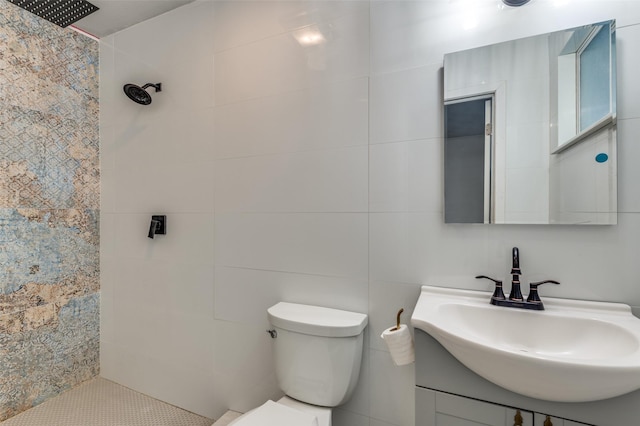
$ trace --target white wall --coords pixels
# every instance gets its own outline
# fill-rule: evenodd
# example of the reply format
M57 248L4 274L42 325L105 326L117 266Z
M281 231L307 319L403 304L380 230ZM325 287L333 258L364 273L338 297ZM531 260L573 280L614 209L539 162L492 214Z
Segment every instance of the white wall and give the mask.
M640 130L636 51L640 36L640 7L635 1L575 1L556 7L552 1L536 0L521 9L498 9L498 0L476 1L477 28L465 31L459 14L471 8L461 0L390 1L230 2L197 2L101 40L102 224L102 373L105 377L202 414L217 417L227 408L245 410L279 394L273 372L265 309L279 300L318 304L369 313L370 319L361 381L353 400L335 414L336 426L413 425L413 367L394 367L378 335L392 323L397 309L405 306L407 322L422 283L489 290L489 286L473 279L479 272L507 279L511 246L520 246L525 282L545 278L558 279L563 285L542 289L542 295L621 301L640 307L640 280L635 266L640 252L640 197L636 188L639 147L634 137ZM444 225L442 209L442 54L612 18L618 18L619 88L619 225L609 227ZM123 83L163 82L164 88L149 107L137 106L122 94ZM151 213L168 214L168 235L151 240L146 237ZM309 26L324 32L326 44L304 48L293 37Z

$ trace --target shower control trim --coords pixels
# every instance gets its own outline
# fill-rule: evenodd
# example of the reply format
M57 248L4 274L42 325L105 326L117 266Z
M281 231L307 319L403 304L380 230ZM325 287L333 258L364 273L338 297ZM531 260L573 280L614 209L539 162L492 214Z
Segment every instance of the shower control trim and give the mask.
M148 235L148 238L154 239L155 235L166 235L166 215L152 215L151 220L150 227Z

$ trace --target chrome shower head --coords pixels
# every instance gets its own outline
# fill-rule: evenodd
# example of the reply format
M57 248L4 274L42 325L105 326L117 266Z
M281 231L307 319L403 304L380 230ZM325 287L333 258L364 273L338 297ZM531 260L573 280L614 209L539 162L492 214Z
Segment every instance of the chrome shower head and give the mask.
M141 87L134 84L125 84L123 88L124 92L130 99L139 104L144 105L149 105L152 101L151 95L145 90L149 87L154 87L156 92L161 92L161 83L154 84L148 83Z

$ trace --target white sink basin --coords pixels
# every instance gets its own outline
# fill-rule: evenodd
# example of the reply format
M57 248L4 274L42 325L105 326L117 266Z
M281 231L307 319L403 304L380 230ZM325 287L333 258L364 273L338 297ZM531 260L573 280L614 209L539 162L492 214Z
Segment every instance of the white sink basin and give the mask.
M624 304L543 298L546 310L536 311L494 306L489 303L491 293L486 292L423 286L412 317L412 325L430 334L456 358L470 369L491 382L516 393L543 400L565 402L584 402L610 398L640 389L640 320L632 315L629 306Z

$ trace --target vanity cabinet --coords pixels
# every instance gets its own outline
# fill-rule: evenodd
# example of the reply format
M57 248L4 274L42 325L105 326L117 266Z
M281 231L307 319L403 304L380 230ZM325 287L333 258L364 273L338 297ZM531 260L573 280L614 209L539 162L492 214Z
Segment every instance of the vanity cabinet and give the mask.
M416 386L416 426L591 426L586 424L568 420L520 409L436 391Z
M416 419L416 426L511 426L515 424L523 426L533 426L534 413L524 410L519 410L499 405L417 387L416 392L416 407L420 411ZM520 417L521 423L515 420Z
M414 338L416 357L416 426L476 426L480 425L497 426L513 426L514 408L520 408L523 419L523 426L549 426L544 423L548 414L553 426L610 426L637 425L640 417L640 391L605 400L580 403L569 403L555 402L532 398L511 392L484 379L464 366L428 334L419 329L415 329ZM513 380L521 380L516 374Z

